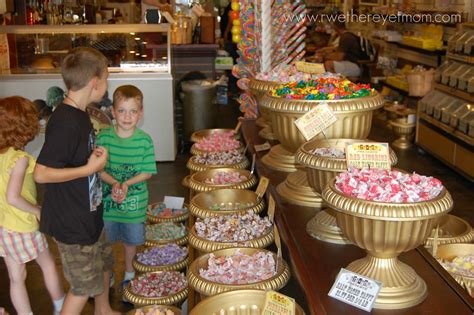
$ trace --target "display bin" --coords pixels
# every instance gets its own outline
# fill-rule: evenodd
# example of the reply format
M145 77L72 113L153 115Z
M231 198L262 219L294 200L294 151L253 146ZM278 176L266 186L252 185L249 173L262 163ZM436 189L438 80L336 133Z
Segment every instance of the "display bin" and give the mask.
M463 66L463 64L456 62L452 62L452 64L443 71L441 77L441 83L445 85L449 84L449 81L451 76L459 67Z
M470 111L470 112L460 118L459 123L458 129L462 132L466 134L468 134L474 137L474 128L472 128L474 120L474 111Z
M440 92L441 96L440 94L439 98L436 98L437 102L432 101L428 103L426 103L426 114L433 116L434 114L434 108L440 106L447 105L447 103L452 97L444 93Z
M455 102L450 104L450 106L442 108L441 111L441 122L448 124L450 123L451 117L453 113L454 112L460 108L462 108L465 103L464 101L460 99L456 99L456 101Z
M457 88L465 91L468 89L469 83L470 80L474 80L474 66L471 65L465 73L459 77Z
M441 118L442 112L444 110L446 110L456 105L456 103L458 100L457 98L449 96L448 100L438 105L439 104L434 105L433 108L433 117L436 119L441 121L442 116Z
M441 80L442 74L452 63L453 62L449 60L445 60L440 66L436 68L434 78L435 82L438 82L438 84Z
M419 101L418 105L420 112L426 112L427 110L428 105L433 103L434 101L435 100L445 96L446 94L443 93L436 90L433 90L429 92Z
M465 64L460 67L455 71L451 74L449 82L449 86L454 87L456 87L459 83L462 77L470 72L474 68L472 67L474 66Z
M466 103L454 111L451 115L449 125L455 128L457 128L458 127L460 119L465 115L472 111L474 111L474 107L471 105L467 103Z

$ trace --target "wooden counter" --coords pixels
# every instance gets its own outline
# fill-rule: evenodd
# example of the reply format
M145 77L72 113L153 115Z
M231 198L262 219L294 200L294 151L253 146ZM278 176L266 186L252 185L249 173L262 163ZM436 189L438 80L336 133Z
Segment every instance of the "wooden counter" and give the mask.
M292 296L299 302L306 299L309 312L314 315L340 315L367 314L367 313L332 298L327 295L340 269L347 266L351 262L365 256L365 251L353 245L339 245L322 242L311 237L306 231L306 223L317 213L318 209L287 204L281 200L276 192L276 185L285 180L286 174L271 170L261 163L261 158L269 151L257 152L256 170L259 175L269 177L271 184L267 192L271 193L276 203L276 222L284 244L284 257L292 267L292 276L296 277L305 293L305 297ZM474 307L473 300L436 262L426 251L423 246L399 256L400 260L413 267L418 274L426 282L428 290L428 297L419 305L411 308L398 310L373 310L371 314L395 314L399 315L430 314L451 315L473 314ZM251 154L255 153L253 145L266 142L258 136L258 129L253 120L244 120L242 127L242 131L245 142L250 144L249 149Z

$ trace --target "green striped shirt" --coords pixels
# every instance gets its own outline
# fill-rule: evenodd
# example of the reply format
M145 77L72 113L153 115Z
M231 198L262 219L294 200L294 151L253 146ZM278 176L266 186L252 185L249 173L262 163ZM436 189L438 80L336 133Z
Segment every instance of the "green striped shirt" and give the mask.
M114 126L110 128L102 129L97 138L96 145L105 147L108 151L108 161L104 170L119 182L122 183L131 178L141 173L157 174L153 142L150 136L143 131L137 128L132 136L128 138L121 138L115 132ZM110 221L126 223L140 223L146 221L146 211L148 203L148 191L146 182L142 182L129 186L127 195L124 201L120 204L115 203L112 199L111 190L111 185L103 182L103 196L104 212L103 217L105 221Z

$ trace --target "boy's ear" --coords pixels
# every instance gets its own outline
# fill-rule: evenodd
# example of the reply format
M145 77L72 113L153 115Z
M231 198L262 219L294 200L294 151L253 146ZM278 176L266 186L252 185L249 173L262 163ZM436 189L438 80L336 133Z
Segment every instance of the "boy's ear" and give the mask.
M90 84L93 89L95 89L97 88L98 79L99 78L95 76L91 79Z

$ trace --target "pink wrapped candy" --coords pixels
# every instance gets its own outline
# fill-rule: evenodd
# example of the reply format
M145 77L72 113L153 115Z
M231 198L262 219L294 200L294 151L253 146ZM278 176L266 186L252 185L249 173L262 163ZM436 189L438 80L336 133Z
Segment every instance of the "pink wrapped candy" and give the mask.
M208 262L208 268L199 270L200 276L211 282L226 284L248 284L263 281L276 275L276 263L272 253L270 252L257 252L252 255L242 254L238 248L233 256L216 256L211 253Z
M130 282L132 294L133 293L140 296L149 297L162 297L171 295L175 294L179 292L187 287L187 282L186 278L184 274L176 271L168 271L170 272L148 273L143 274L135 278Z
M323 157L334 158L345 159L345 151L337 148L332 148L328 147L330 148L318 148L312 151L311 153L318 156Z
M230 165L240 163L245 157L237 150L233 150L231 151L217 152L207 153L199 155L196 155L195 160L196 163L206 165Z
M240 142L234 138L234 131L226 132L214 133L209 136L202 139L196 143L196 147L200 150L209 152L228 151L236 149L240 147Z
M245 175L240 175L240 173L235 171L219 171L211 178L207 178L205 181L206 184L221 185L230 184L234 184L242 182L248 180L248 177L244 176Z
M441 181L435 178L419 175L415 173L411 174L403 173L396 170L391 171L379 169L360 169L352 168L348 171L340 174L336 177L336 187L347 196L373 201L395 203L408 203L424 201L432 199L439 195L443 188Z
M134 315L175 315L175 313L169 309L165 307L155 305L151 307L146 309L146 311L143 309L142 308L136 309Z

